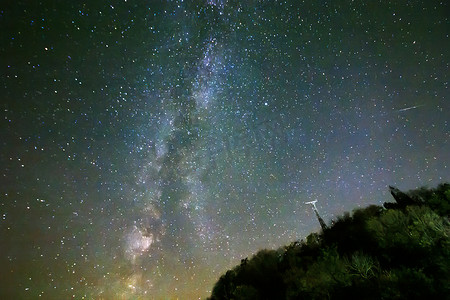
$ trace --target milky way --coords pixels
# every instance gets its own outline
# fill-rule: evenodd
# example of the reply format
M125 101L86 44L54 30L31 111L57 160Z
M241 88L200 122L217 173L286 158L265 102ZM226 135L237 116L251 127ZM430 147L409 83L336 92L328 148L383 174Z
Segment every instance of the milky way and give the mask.
M307 202L313 200L326 223L349 209L388 201L388 184L404 190L449 181L449 104L448 100L449 34L448 3L436 1L351 1L335 3L323 1L127 1L58 2L44 1L33 3L12 2L1 9L1 150L0 222L1 268L0 298L96 298L169 298L194 299L207 296L221 273L261 248L278 248L321 228Z

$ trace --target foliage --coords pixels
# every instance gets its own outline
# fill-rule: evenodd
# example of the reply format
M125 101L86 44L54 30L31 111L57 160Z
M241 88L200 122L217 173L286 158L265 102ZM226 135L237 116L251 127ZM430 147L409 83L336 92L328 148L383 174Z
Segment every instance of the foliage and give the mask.
M262 250L250 259L244 259L239 266L226 272L215 285L210 299L339 299L343 298L358 299L416 299L444 297L450 293L450 184L441 184L435 189L423 188L405 193L391 187L391 192L397 203L385 203L384 207L374 206L356 210L351 214L347 213L337 219L332 225L323 232L310 234L305 241L295 242L278 250Z

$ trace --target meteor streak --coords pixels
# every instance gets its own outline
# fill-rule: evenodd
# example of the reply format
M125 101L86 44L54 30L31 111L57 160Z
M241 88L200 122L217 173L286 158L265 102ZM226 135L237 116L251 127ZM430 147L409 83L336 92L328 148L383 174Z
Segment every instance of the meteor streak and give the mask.
M402 112L407 111L413 109L414 109L425 106L423 103L422 105L418 105L405 108L397 110L397 112Z

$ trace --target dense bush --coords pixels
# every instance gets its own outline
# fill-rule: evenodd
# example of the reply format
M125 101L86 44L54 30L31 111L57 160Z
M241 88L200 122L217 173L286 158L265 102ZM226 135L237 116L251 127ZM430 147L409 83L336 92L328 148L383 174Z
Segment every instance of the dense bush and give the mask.
M296 242L277 251L271 250L262 250L250 259L243 259L240 265L226 272L215 285L210 299L342 299L403 299L446 298L450 293L450 184L441 184L435 189L424 188L404 193L395 188L389 187L396 203L385 203L384 207L374 206L356 210L352 214L346 213L320 234L312 233L304 241Z

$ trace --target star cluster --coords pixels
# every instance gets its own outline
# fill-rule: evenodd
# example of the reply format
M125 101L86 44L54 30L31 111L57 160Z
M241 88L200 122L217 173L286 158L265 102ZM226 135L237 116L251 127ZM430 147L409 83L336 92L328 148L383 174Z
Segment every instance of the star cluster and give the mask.
M348 209L386 201L388 184L405 190L450 180L448 110L449 27L448 4L443 1L231 1L153 1L125 0L121 1L53 1L9 2L0 11L1 96L0 189L1 298L171 298L192 299L207 296L222 272L261 248L275 248L302 238L320 226L306 201L318 200L317 207L327 222Z

